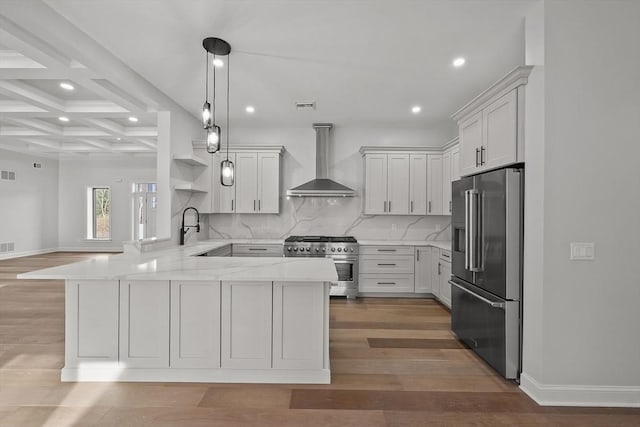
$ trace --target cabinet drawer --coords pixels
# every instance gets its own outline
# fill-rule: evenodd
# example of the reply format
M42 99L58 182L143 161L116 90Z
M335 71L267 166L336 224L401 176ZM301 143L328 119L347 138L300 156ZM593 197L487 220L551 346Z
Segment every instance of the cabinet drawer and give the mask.
M451 253L449 250L441 249L440 250L440 260L444 261L445 262L451 262Z
M414 292L414 276L409 274L407 275L388 275L366 274L361 274L359 277L359 292L386 292L390 293L405 292Z
M267 244L263 245L241 244L233 244L232 251L232 256L262 256L281 257L283 254L283 245L275 245Z
M360 246L360 254L363 255L409 255L413 256L414 250L412 246Z
M375 255L365 255L360 257L360 272L366 274L370 273L375 274L383 273L384 274L413 274L414 270L414 256L397 256Z

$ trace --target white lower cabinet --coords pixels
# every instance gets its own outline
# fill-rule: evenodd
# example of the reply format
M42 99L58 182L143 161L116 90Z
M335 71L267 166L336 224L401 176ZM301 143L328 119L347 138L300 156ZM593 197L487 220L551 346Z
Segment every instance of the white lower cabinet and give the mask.
M117 363L118 359L118 330L119 282L115 280L86 280L82 281L68 280L66 284L66 312L67 320L65 324L65 366L73 368L88 364Z
M272 337L272 282L222 281L222 304L221 323L222 327L221 346L221 368L250 369L271 369Z
M451 262L446 262L441 260L440 275L440 299L445 306L451 308L451 285L448 283L450 279L451 273Z
M433 248L431 256L431 271L433 291L432 292L436 298L446 306L450 308L451 306L451 290L449 282L451 273L450 251L442 249Z
M327 293L322 283L274 282L273 287L273 342L272 367L276 369L321 369L323 365L324 319L324 306Z
M220 368L220 281L171 281L171 324L170 343L171 367L180 368Z
M120 363L128 368L169 368L169 303L170 288L169 281L120 281Z
M431 261L432 247L424 246L426 247L415 247L415 267L414 271L415 281L415 293L432 293L432 276L431 278L432 265Z

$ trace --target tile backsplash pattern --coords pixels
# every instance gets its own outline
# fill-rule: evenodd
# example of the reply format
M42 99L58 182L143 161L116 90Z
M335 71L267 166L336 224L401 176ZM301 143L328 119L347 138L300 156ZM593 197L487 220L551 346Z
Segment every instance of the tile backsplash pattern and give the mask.
M282 202L281 213L276 215L254 214L209 214L209 238L248 238L283 239L291 235L353 235L356 239L385 240L435 240L446 241L450 240L450 216L400 216L366 215L362 214L362 197L344 198L322 198L318 197L294 198L285 198Z

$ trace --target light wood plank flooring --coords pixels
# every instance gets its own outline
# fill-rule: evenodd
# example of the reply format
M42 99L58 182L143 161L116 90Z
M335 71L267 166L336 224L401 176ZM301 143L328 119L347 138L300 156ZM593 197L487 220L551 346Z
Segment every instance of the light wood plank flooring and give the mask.
M362 299L351 301L336 299L331 302L331 353L332 385L179 384L169 383L60 383L58 374L64 362L64 287L62 281L15 280L17 273L88 259L97 254L56 253L10 260L0 261L0 427L38 426L342 426L516 426L640 426L640 409L540 407L522 393L514 383L501 379L469 350L454 340L449 330L449 312L432 300Z

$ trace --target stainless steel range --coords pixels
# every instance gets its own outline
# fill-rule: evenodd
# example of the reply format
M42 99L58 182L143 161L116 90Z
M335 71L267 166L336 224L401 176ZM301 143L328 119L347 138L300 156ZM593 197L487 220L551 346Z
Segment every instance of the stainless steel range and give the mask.
M340 236L336 237L326 236L291 236L285 240L284 247L284 257L323 257L332 258L335 264L338 276L338 281L333 283L330 291L330 295L337 296L346 296L349 298L356 298L358 291L358 258L359 248L358 243L354 237L348 236Z

